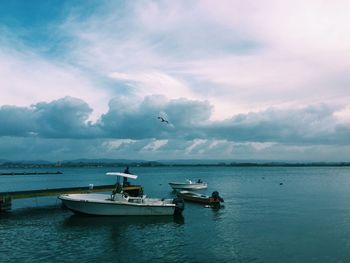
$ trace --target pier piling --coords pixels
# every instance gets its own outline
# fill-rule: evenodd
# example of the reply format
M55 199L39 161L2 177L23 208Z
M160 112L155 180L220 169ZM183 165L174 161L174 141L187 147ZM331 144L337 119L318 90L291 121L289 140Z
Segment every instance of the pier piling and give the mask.
M12 200L11 196L1 196L0 199L0 212L5 212L11 210L12 204Z

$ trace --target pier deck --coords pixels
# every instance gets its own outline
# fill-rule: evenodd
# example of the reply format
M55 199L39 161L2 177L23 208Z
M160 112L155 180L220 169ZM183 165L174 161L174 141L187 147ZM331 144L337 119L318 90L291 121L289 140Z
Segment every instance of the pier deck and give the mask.
M39 197L50 196L57 196L63 194L77 193L81 193L102 192L111 191L115 188L115 184L110 185L97 185L82 187L57 188L47 189L30 190L20 191L4 192L0 192L0 213L11 209L11 203L13 199L19 199Z
M1 171L0 176L5 175L3 176L14 175L48 175L57 174L61 174L63 173L59 171L53 172L55 171L38 172L34 171L35 172L2 172Z

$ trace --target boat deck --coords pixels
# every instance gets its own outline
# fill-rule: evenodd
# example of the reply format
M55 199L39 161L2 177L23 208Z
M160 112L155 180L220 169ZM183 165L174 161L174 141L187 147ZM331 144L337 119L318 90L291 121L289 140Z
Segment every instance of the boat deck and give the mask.
M106 204L124 204L141 205L160 206L169 205L173 206L172 199L162 199L142 197L129 197L125 199L120 196L113 200L110 195L106 194L71 194L67 195L63 195L59 198L74 201L105 203Z

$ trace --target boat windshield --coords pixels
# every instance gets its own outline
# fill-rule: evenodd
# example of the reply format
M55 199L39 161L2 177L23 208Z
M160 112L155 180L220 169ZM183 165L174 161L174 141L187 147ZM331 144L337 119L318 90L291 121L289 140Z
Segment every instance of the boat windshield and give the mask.
M106 175L115 176L125 177L126 178L137 179L138 176L136 175L123 173L117 172L107 172Z

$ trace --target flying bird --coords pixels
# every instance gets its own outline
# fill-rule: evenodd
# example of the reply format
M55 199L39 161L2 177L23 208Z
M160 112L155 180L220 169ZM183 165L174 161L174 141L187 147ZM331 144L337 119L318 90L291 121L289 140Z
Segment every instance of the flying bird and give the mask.
M161 120L161 122L165 122L169 124L169 122L162 117L158 116L160 117L157 118Z

